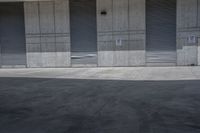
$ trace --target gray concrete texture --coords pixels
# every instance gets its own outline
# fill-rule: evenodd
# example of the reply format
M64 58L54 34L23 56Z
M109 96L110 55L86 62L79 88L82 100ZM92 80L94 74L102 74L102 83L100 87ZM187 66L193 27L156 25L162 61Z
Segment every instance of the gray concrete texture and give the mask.
M145 52L146 42L146 25L145 20L146 16L145 9L145 0L97 0L97 16L98 60L98 66L145 66L146 64L145 60L146 56ZM71 67L71 61L70 54L71 48L69 15L70 17L69 8L69 0L52 0L54 1L32 2L24 2L25 12L26 34L27 56L28 67ZM198 39L200 36L200 15L200 0L177 0L177 65L181 66L194 65L199 65L198 43L192 44L188 43L188 37L192 35L196 36ZM120 47L116 45L116 40L121 40L122 44ZM101 15L101 11L106 11L108 15Z
M200 80L200 68L198 67L111 67L109 68L55 68L36 68L32 69L28 68L20 69L0 69L0 77L14 77L35 78L48 78L67 79L86 79L107 80L128 80L145 81L143 80L152 81L157 81L182 80Z
M33 2L24 2L26 30L26 35L27 55L27 61L28 67L68 67L71 65L70 58L70 38L69 15L69 1L67 0L58 0L54 1L45 1L37 2L39 1Z
M198 41L195 42L197 43L190 44L192 43L188 43L188 37L192 35L196 36L198 40L199 37L200 39L200 28L199 30L200 24L199 16L200 10L200 1L198 0L191 0L193 1L182 0L184 1L178 0L177 7L177 65L181 65L181 66L194 64L195 65L199 65L198 58L199 58L198 53Z
M3 69L0 70L0 132L3 133L90 133L200 133L200 93L199 89L200 83L200 68L193 67L169 68L112 68L104 68L94 69L90 68L70 69ZM131 75L141 80L133 80L133 78L129 78ZM146 77L141 77L145 75Z

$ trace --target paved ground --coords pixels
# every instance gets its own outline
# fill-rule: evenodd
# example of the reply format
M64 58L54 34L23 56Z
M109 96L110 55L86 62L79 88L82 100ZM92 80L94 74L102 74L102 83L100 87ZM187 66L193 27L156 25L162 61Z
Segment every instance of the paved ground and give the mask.
M19 69L11 70L0 70L0 133L200 133L200 82L199 78L200 72L200 68L184 67L186 68L126 68L128 69L120 68L82 69L33 69L25 70ZM136 77L141 74L143 76Z

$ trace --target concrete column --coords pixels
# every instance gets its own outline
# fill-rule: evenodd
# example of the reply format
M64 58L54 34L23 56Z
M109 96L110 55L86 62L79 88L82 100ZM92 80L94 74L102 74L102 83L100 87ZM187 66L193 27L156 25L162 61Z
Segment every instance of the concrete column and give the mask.
M198 65L198 41L197 41L200 36L200 31L198 15L199 9L200 8L199 4L200 0L189 0L191 1L185 0L177 0L177 65L187 66L188 65ZM189 41L189 39L192 35L193 36L197 39L194 39L194 41Z
M129 0L113 0L113 40L115 49L114 58L114 66L128 66L128 59L129 41L129 20L128 16L129 8Z
M98 60L99 66L141 66L145 65L145 0L97 0L97 10L98 38ZM101 14L104 10L108 14Z
M113 34L113 19L112 21L113 13L113 0L97 0L97 34L98 42L97 40L98 50L98 66L114 66L114 51ZM103 12L106 12L106 14L103 14Z
M26 39L27 57L27 66L30 67L42 67L42 63L41 56L42 58L41 51L40 34L40 28L39 11L39 3L37 2L26 2L24 3L25 21L25 27Z
M69 0L56 0L55 3L55 29L56 53L56 66L59 67L67 67L71 66L71 51L70 30L70 19L69 12Z
M52 1L50 2L39 2L40 20L40 24L41 38L41 42L42 62L42 66L45 67L55 67L56 65L55 58L56 60L56 51L55 34L55 27L54 10L55 12L54 2Z
M70 43L69 12L69 7L68 0L56 0L54 1L32 2L26 2L24 3L25 11L26 34L27 46L27 57L28 67L66 67L70 66Z

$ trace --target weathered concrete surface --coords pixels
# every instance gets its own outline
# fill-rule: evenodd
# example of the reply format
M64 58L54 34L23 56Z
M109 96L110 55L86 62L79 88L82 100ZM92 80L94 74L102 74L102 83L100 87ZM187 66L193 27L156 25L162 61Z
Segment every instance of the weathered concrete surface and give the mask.
M97 17L98 51L98 66L102 67L107 66L144 66L145 64L145 7L145 0L97 0ZM107 13L105 16L100 13L105 10Z
M98 42L98 66L146 66L146 23L145 25L146 13L145 0L97 0L97 32ZM24 1L25 24L26 34L27 58L27 66L31 68L40 67L71 67L71 49L69 9L69 0L29 0L0 0L0 2L4 1ZM200 38L200 0L177 0L177 66L199 65L200 56L198 51L198 41L190 44L188 41L188 37L193 36ZM102 11L107 11L106 15L101 14ZM120 46L117 42L121 42Z
M67 67L71 66L70 43L70 35L69 12L69 1L67 0L52 0L50 1L44 1L24 2L25 22L26 35L27 57L27 66L31 68L44 67L62 67Z
M97 16L98 60L98 66L145 66L146 65L146 26L145 21L146 17L145 6L145 0L97 0ZM27 66L31 68L38 67L71 67L71 57L70 55L71 49L69 13L69 0L50 0L52 1L32 2L24 2L25 12L26 42L27 48ZM200 23L199 15L200 9L200 0L177 0L177 66L199 65L198 42L192 43L193 44L188 43L188 37L193 36L200 38L200 29L199 31ZM101 14L102 11L107 11L106 15ZM120 46L117 42L121 42Z
M198 54L198 38L200 38L200 20L198 16L200 11L200 4L199 0L189 0L191 1L185 0L177 0L177 65L179 66L198 65L198 61L200 57ZM191 36L195 36L197 38L196 41L197 42L190 43L187 39Z
M151 80L155 81L160 80L158 81L165 80L200 80L200 67L109 67L111 68L104 67L106 68L56 68L58 69L52 68L45 68L39 69L41 68L29 69L0 69L0 77L19 77L40 78L48 78L69 79L88 79L107 80L142 80L142 81L146 80L150 81Z
M136 81L114 80L59 79L51 78L22 78L16 77L10 78L0 77L0 132L3 133L200 133L200 92L199 88L200 84L200 80L170 81ZM33 73L41 76L49 73L50 77L53 72L37 70ZM32 75L32 72L16 70L16 73L23 75L23 74ZM15 72L12 69L11 72L7 71L8 73ZM78 73L83 73L80 69ZM2 77L2 69L0 73Z

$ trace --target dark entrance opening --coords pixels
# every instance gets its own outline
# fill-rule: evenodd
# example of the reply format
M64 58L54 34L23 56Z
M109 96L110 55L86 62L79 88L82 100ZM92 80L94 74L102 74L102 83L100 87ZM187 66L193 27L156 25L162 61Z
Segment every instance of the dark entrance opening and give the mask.
M147 65L165 65L163 66L170 65L176 65L176 0L146 0L146 17L147 41L146 49L147 53Z
M97 66L97 33L96 14L96 0L70 0L70 15L71 35L71 44L72 60L72 66L78 66L93 65Z
M11 2L9 3L0 3L0 66L3 67L25 67L26 65L26 54L25 37L25 33L24 14L24 9L23 4L22 2L16 3Z

